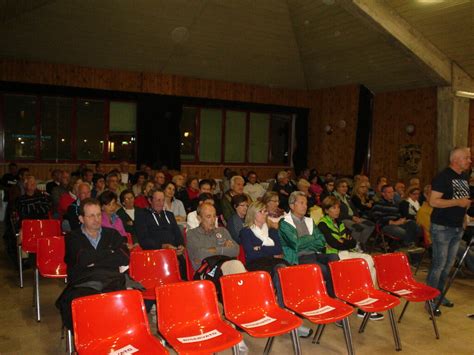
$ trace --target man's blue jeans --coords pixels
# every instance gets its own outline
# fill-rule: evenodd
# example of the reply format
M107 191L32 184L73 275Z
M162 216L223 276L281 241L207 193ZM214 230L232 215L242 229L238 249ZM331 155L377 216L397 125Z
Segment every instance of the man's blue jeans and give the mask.
M463 227L450 227L431 223L432 253L432 262L427 279L427 284L443 292L451 269L454 264L456 256L463 233Z

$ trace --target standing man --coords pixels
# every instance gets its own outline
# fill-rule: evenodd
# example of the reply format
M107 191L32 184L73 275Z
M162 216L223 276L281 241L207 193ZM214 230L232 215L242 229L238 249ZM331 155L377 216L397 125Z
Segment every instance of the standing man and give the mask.
M469 176L467 172L470 168L471 164L471 157L470 148L454 148L450 154L450 162L449 166L438 174L432 181L432 190L429 202L433 209L431 216L431 233L433 253L431 267L428 274L427 280L427 284L438 289L443 292L451 269L455 261L456 255L463 232L463 228L465 221L467 208L471 205L469 185ZM455 305L445 297L440 304L448 307L452 307ZM442 313L438 310L434 310L436 316Z

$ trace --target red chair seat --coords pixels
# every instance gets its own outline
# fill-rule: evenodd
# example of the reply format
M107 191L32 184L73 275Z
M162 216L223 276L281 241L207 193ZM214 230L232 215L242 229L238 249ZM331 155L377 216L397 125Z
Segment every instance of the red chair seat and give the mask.
M271 337L291 332L302 324L302 320L291 313L279 307L275 300L275 296L270 276L267 272L260 271L223 276L220 280L222 291L225 315L228 320L242 328L250 335L256 337Z
M132 347L138 350L138 353L151 354L168 354L167 350L150 332L147 316L140 292L133 290L122 291L82 297L74 300L72 306L73 323L76 348L79 354L84 355L108 354L113 351L122 349L123 353Z
M303 316L312 322L318 324L327 324L339 321L351 315L354 311L353 307L343 303L328 296L324 297L310 298L303 300L298 304L293 304L290 308L299 314ZM334 308L327 312L320 314L312 315L309 313L314 311L323 309L326 307Z
M30 253L37 253L37 239L41 237L47 237L58 236L62 235L60 223L58 220L23 220L21 229L22 233L22 251Z
M217 298L214 284L209 281L191 281L164 285L156 288L157 304L157 319L159 332L178 353L207 353L215 353L237 345L242 339L242 335L222 320L217 304Z
M364 292L364 289L358 292L354 292L351 294L341 299L357 307L365 312L381 312L392 308L400 304L400 302L398 298L379 290L374 289L372 290L368 290ZM368 299L373 299L377 301L369 304L361 304Z
M380 288L403 298L410 302L422 302L434 299L436 297L440 294L440 291L417 281L413 278L408 261L407 256L402 253L393 253L374 256L374 262L377 272L378 283Z

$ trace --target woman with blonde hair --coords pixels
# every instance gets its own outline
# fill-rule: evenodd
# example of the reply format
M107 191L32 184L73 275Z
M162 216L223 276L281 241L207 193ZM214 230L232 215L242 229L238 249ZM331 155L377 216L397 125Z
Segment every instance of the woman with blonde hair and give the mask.
M370 185L368 181L359 178L355 184L352 194L351 200L356 209L358 210L361 216L366 218L368 217L373 206L374 202L369 196L369 191Z
M241 242L245 253L246 267L248 271L258 271L256 270L266 271L271 274L276 291L279 304L283 307L282 294L277 269L288 266L288 262L283 257L283 252L281 247L279 235L276 229L269 228L266 222L268 212L264 203L256 201L249 206L245 220L245 228L241 230L240 235ZM302 326L298 330L299 337L309 337L312 333L312 329Z

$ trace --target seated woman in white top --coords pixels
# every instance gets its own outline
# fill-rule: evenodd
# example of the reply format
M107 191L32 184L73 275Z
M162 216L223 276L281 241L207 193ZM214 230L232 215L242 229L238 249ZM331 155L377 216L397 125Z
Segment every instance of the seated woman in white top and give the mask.
M186 212L183 203L179 200L174 197L176 189L174 182L167 182L163 187L164 195L165 199L164 206L164 210L169 211L173 213L177 222L180 223L184 223L186 220Z

